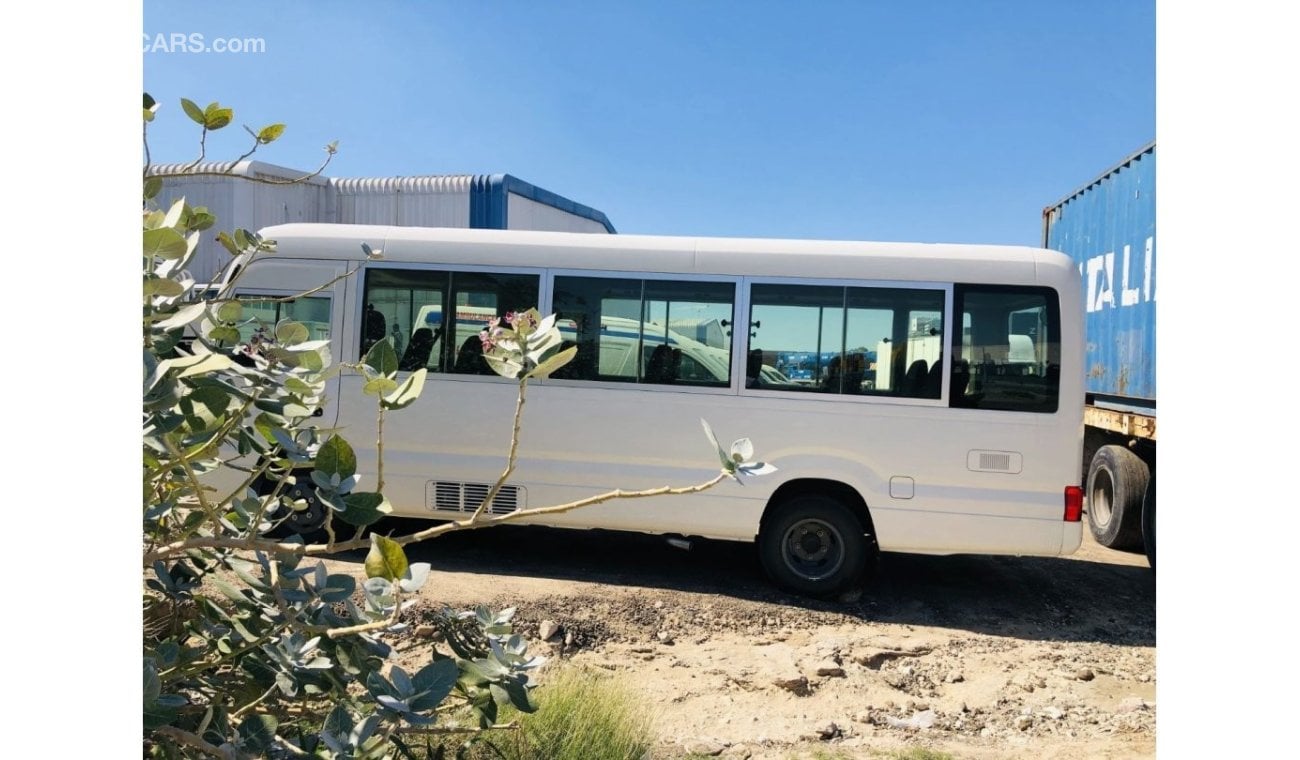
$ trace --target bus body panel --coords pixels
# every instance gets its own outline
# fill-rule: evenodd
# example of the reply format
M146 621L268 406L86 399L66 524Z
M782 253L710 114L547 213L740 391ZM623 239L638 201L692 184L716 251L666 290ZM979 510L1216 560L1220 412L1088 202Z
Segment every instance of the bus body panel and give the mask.
M275 269L256 261L239 285L243 292L302 292L321 285L325 273L361 269L334 286L332 336L335 361L357 362L366 269L401 266L537 272L542 282L538 305L549 311L551 272L585 272L591 276L646 275L710 276L736 284L736 313L747 305L751 280L927 283L946 292L944 336L953 334L952 285L958 283L1049 287L1060 297L1060 402L1056 413L951 408L947 379L941 400L758 391L733 378L728 387L687 388L550 379L529 382L516 467L508 482L524 508L561 504L615 489L632 490L699 483L716 473L715 457L699 423L706 418L724 446L740 436L752 439L758 458L778 465L778 472L693 495L623 499L529 520L535 524L754 540L771 496L783 483L808 478L841 482L859 493L867 506L881 550L926 553L988 553L1050 555L1072 552L1080 543L1079 523L1063 523L1063 487L1075 483L1082 446L1082 310L1078 271L1065 256L1037 249L987 246L671 238L326 225L284 225L262 231L278 243ZM506 469L518 385L502 378L431 373L417 403L384 419L384 490L398 516L461 519L468 513L433 509L458 487L491 485ZM349 374L333 385L328 412L357 452L362 491L374 487L377 427L376 401L360 393L361 379ZM731 346L732 375L744 375L744 339ZM382 251L382 258L366 261L360 243ZM981 455L1007 465L980 470Z

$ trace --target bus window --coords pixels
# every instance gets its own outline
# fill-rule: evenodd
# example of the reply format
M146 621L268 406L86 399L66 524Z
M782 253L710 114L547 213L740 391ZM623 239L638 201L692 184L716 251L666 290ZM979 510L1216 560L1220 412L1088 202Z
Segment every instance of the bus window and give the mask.
M1043 288L1003 287L958 285L955 290L956 308L962 316L962 335L960 345L954 336L952 351L961 360L953 367L951 405L959 407L1051 413L1058 407L1060 361L1059 308L1055 292Z
M239 326L241 342L247 343L260 328L273 337L275 325L281 320L287 319L299 322L308 328L309 340L328 340L330 336L331 299L327 296L309 296L289 301L257 300L257 296L241 294L243 316L246 321Z
M493 374L481 357L481 345L477 345L478 335L491 318L503 316L510 311L527 309L537 302L540 278L536 275L369 268L366 273L364 293L365 313L361 331L360 350L362 357L376 341L392 334L404 336L403 349L399 354L399 369L405 371L426 368L433 372L459 372L479 374Z
M776 357L770 372L763 372L764 366L755 367L750 386L770 390L797 390L841 394L886 395L938 399L940 386L932 381L931 369L940 365L944 294L943 290L755 284L752 293L750 353L754 356ZM785 379L773 382L772 374Z
M726 386L730 383L731 326L735 286L729 283L577 277L556 277L554 307L563 338L579 347L577 356L560 378L660 384Z

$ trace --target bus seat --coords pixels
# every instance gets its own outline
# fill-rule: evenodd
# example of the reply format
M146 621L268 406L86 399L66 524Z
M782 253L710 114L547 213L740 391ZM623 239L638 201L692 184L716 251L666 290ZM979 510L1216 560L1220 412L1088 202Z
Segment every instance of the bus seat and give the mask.
M950 392L951 406L973 406L971 400L967 398L967 392L971 376L970 364L965 360L959 359L954 362L952 373Z
M482 342L478 335L470 335L462 344L457 355L454 372L465 374L491 374L492 370L483 358L483 349Z
M925 379L922 390L922 394L927 398L937 399L941 397L943 365L943 357L941 352L939 356L930 367Z
M747 357L746 373L747 381L747 387L758 387L761 383L761 374L763 362L763 350L756 348L749 350Z
M398 369L404 371L413 371L427 366L434 345L436 341L433 330L427 327L417 328L413 334L410 343L406 348L399 363Z
M386 317L382 313L375 309L372 304L367 304L364 314L363 327L363 339L361 352L363 356L374 344L387 337Z
M925 381L928 373L928 363L923 359L916 359L909 367L900 386L900 395L909 396L917 396L923 393Z
M652 383L670 383L676 380L676 368L680 366L680 352L674 358L674 350L666 344L662 344L654 348L646 365L644 381Z

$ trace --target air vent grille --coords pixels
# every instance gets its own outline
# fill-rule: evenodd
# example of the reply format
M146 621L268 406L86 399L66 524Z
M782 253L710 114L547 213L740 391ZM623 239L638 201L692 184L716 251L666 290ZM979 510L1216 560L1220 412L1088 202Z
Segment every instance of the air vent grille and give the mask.
M471 513L478 509L490 490L491 484L436 481L431 483L427 490L430 502L429 507L435 510ZM525 490L517 486L505 485L500 489L487 510L489 514L499 515L511 513L523 508L525 500Z

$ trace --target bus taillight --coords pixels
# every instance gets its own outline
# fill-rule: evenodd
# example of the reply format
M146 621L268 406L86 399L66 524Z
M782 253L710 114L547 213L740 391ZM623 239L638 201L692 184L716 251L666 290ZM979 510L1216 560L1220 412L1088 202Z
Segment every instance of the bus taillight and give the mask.
M1080 522L1082 514L1083 496L1083 489L1078 486L1067 486L1064 490L1064 522Z

